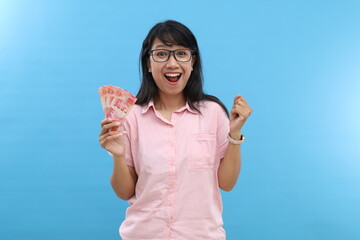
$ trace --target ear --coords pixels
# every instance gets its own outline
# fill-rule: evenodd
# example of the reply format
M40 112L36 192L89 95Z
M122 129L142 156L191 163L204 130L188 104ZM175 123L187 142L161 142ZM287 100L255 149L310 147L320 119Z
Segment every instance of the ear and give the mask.
M191 61L191 65L193 71L193 67L197 59L196 60L196 55L193 55Z
M150 60L148 58L147 63L148 72L151 72Z

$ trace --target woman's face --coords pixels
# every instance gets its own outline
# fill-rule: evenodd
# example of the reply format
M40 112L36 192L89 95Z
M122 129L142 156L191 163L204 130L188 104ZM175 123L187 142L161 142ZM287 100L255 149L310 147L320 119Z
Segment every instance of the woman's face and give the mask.
M188 81L192 71L195 60L194 56L192 56L191 60L187 62L178 62L174 57L174 53L171 53L169 59L165 62L155 62L152 56L149 57L148 67L158 88L160 97L172 97L182 95L185 87ZM167 46L157 38L156 38L150 50L159 49L173 50L180 49L187 49L186 47L178 45L173 45Z

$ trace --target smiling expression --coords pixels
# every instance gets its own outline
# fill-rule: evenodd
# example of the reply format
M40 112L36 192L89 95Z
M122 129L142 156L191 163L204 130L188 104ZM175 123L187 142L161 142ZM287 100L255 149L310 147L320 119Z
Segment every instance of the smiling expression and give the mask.
M187 62L178 62L171 53L169 60L165 62L155 62L152 57L149 57L148 67L159 90L158 94L161 97L171 97L184 94L182 93L188 81L192 71L195 60L194 55L191 60ZM170 50L183 49L187 47L178 45L167 45L162 42L157 38L156 38L153 43L151 50L156 49L165 49Z

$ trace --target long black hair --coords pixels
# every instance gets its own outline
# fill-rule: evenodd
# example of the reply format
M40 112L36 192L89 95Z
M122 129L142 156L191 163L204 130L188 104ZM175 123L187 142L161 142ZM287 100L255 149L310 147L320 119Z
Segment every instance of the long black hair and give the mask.
M148 71L149 53L155 39L157 38L166 45L180 45L193 50L196 57L192 72L184 89L184 94L190 108L200 113L199 107L197 103L204 100L212 101L218 103L229 116L228 111L225 106L217 97L203 93L203 78L200 53L196 39L192 32L184 25L176 21L168 20L167 21L161 22L154 25L143 42L140 57L141 77L142 79L140 88L137 94L137 100L136 104L141 105L146 105L151 100L158 95L158 88L155 83L151 73Z

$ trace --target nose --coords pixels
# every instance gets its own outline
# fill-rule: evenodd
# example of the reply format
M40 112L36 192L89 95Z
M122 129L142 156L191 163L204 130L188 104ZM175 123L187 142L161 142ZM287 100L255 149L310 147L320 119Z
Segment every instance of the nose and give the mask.
M174 53L171 53L167 62L166 63L167 67L170 68L174 68L178 67L178 63L174 56Z

